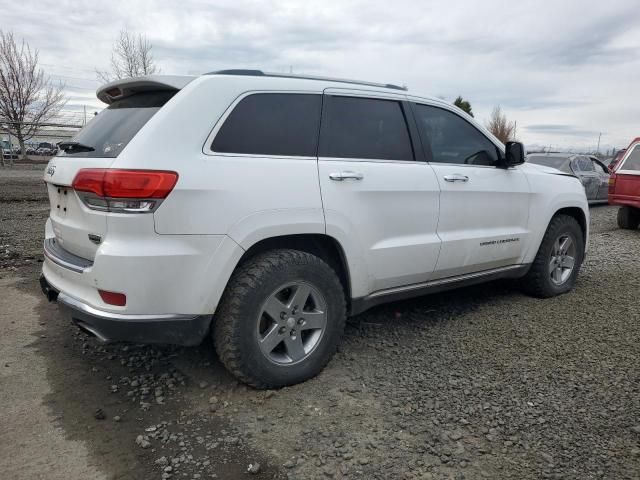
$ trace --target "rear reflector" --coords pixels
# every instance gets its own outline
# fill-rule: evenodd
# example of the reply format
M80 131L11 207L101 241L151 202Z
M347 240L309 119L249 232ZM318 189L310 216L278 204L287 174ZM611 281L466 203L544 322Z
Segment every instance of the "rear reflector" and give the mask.
M105 303L110 305L119 306L126 306L126 295L121 293L112 292L100 290L98 290L100 296Z
M177 182L178 174L171 171L139 170L103 169L81 169L74 178L72 186L76 191L92 193L100 197L114 198L163 199L167 197Z

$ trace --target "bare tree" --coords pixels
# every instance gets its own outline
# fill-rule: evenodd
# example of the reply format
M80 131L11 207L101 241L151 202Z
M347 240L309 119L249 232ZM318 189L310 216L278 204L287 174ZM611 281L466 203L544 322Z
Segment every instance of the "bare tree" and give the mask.
M501 108L498 106L493 109L490 119L486 123L486 128L503 143L515 140L516 136L516 121L510 122L502 112Z
M111 71L106 71L96 70L97 78L104 82L109 82L117 79L135 77L157 73L159 71L155 63L151 52L152 45L143 34L136 35L124 29L120 31L119 36L114 45L111 57Z
M0 127L7 133L17 138L20 147L22 158L26 158L25 142L34 136L42 124L51 120L60 110L66 102L63 93L63 85L54 86L50 80L38 66L38 50L33 50L23 41L18 45L15 40L13 34L0 31Z

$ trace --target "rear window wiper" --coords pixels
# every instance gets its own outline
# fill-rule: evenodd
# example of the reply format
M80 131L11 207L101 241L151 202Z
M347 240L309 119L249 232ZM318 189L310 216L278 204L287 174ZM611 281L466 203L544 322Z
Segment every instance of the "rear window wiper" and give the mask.
M58 145L59 148L68 153L75 152L88 152L95 151L94 147L83 144L79 142L71 141L65 142L59 142Z

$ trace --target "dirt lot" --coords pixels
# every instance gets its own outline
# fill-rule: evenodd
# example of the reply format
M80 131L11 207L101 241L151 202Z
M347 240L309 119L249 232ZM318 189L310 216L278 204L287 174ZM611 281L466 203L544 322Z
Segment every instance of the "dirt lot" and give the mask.
M184 478L351 478L408 479L545 478L606 479L640 478L640 232L618 231L613 207L593 207L590 251L574 293L543 301L523 296L511 282L496 283L384 306L363 314L349 324L340 351L320 376L299 386L266 392L253 391L234 381L215 359L210 342L198 348L153 347L124 344L103 346L75 329L41 298L37 285L42 235L47 209L40 167L0 169L0 302L3 340L0 344L0 395L5 409L22 401L28 387L31 407L5 410L10 427L0 432L0 469L11 478ZM258 474L246 471L259 462Z

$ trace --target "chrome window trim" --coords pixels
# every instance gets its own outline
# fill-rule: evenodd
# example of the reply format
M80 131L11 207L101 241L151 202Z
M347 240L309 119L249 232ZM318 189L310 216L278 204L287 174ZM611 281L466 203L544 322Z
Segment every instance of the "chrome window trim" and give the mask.
M427 165L427 163L419 160L403 160L381 159L352 158L348 157L318 157L318 161L337 162L350 162L373 163L382 163L405 164L416 164Z

